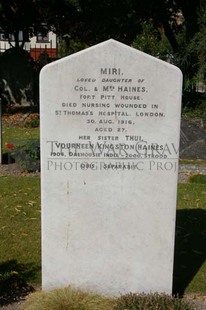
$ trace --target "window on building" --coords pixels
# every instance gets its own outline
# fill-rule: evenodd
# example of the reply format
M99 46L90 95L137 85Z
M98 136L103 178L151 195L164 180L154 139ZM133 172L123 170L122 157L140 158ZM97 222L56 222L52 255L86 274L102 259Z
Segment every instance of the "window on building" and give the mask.
M0 39L1 41L5 41L6 39L4 33L0 33Z
M49 37L48 32L46 35L41 33L37 34L37 42L40 43L48 43L49 41Z
M4 32L0 33L0 40L3 41L7 41L8 39L6 38L4 33L2 33ZM23 41L23 32L21 31L19 31L19 37L18 38L20 42ZM14 35L12 34L9 35L9 39L12 43L13 42L15 41Z

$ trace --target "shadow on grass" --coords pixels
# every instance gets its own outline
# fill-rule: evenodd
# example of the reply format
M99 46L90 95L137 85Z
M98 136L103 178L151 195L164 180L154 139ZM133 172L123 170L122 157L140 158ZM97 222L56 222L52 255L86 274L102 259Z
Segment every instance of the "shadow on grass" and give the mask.
M175 253L174 264L174 278L173 293L182 296L186 288L191 281L194 277L204 262L206 257L206 211L201 209L185 209L183 210L177 210L176 227Z
M176 227L175 253L174 266L174 280L173 293L182 296L187 286L192 280L204 262L206 257L206 211L201 209L186 209L182 210L177 210ZM18 300L34 290L34 288L27 283L34 279L36 274L40 269L40 267L33 264L18 264L16 260L12 260L0 264L0 306L2 306Z
M41 268L33 264L18 264L16 260L11 260L6 262L0 263L0 306L6 305L13 302L17 301L26 296L30 292L34 291L34 288L27 283L35 278L36 273Z

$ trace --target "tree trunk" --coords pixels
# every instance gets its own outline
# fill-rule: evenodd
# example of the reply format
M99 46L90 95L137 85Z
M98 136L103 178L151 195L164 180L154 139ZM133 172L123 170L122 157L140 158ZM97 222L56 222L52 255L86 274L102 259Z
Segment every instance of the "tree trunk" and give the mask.
M176 52L178 49L178 43L170 26L168 21L164 20L163 21L163 26L165 34L165 35L168 39L171 45L174 52Z
M15 47L18 48L19 48L19 31L18 30L14 32L14 33Z

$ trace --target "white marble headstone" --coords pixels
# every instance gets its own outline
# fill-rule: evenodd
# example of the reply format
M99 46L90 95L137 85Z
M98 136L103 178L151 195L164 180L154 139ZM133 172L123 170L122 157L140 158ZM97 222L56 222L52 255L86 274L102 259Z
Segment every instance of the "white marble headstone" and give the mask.
M115 295L131 292L159 292L172 293L175 222L180 122L182 75L179 69L173 66L127 46L114 40L109 40L43 67L41 74L41 120L42 242L42 261L43 289L48 289L72 285L101 293Z

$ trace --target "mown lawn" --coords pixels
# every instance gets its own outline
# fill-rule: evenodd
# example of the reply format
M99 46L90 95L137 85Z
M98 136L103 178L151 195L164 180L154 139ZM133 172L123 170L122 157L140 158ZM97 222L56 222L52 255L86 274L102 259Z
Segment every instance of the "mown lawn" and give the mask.
M0 220L0 274L8 273L12 271L17 272L25 281L35 285L41 283L41 247L40 242L41 238L40 215L40 181L39 177L26 177L4 176L0 178L0 203L1 207ZM203 184L192 184L179 184L177 216L175 261L174 284L174 291L181 293L185 292L189 293L202 293L206 294L206 264L205 260L206 254L206 186Z
M188 183L184 184L179 184L178 191L178 204L177 208L176 231L175 267L174 278L175 290L181 293L185 292L189 293L202 293L206 294L206 185L199 183Z
M0 216L0 291L5 279L13 278L14 274L21 279L33 285L40 285L41 281L41 227L40 223L41 219L40 206L40 177L30 177L2 176L0 179L0 203L1 207ZM206 207L206 184L196 183L187 183L178 185L178 195L176 229L175 259L174 272L174 293L199 293L206 294ZM3 127L3 153L8 152L7 143L13 143L15 149L22 141L39 139L39 128L32 128L10 127Z
M26 177L2 176L0 179L0 204L1 208L0 215L0 276L2 275L9 274L13 272L18 272L20 277L33 284L40 283L41 273L41 246L40 244L41 236L40 217L41 219L40 208L40 181L39 177Z
M15 148L16 147L20 145L26 141L30 140L34 140L39 139L40 134L39 132L39 128L33 128L13 127L4 127L3 125L2 132L3 142L2 144L3 152L5 152L9 149L7 149L7 144L13 144Z

